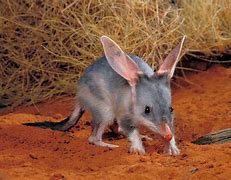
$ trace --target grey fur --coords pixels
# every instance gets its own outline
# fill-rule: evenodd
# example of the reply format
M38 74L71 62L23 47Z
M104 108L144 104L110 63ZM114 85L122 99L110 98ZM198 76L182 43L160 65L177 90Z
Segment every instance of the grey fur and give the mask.
M173 129L173 116L169 109L171 105L170 85L166 75L159 77L155 76L153 70L140 58L133 55L129 55L142 71L145 75L141 75L138 83L136 87L136 91L137 97L136 101L137 103L135 112L132 112L131 92L131 88L126 80L116 73L107 62L106 57L102 57L89 67L88 67L83 75L80 79L78 86L77 98L77 102L84 106L81 107L91 112L93 117L92 122L94 129L92 134L89 139L90 143L103 146L114 147L113 145L102 143L102 135L105 128L113 123L114 120L116 119L124 134L128 136L130 140L135 138L131 137L133 131L137 131L138 126L141 124L147 125L148 124L153 124L152 126L148 125L153 131L154 127L158 134L158 126L165 120ZM138 145L132 146L131 151L136 151L140 153L144 153L144 149L140 141ZM148 115L144 114L145 106L151 107L151 113Z

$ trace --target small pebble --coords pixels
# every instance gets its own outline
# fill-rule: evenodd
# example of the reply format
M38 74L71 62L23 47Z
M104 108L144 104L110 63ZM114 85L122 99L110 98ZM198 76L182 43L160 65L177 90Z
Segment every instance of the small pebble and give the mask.
M146 162L150 161L150 157L146 156L141 156L139 159L140 162Z
M192 167L194 168L191 168L190 172L193 174L199 170L197 167Z
M184 153L182 154L181 155L181 159L185 159L189 156L188 155Z
M206 167L209 168L214 168L214 165L212 164L207 164Z
M70 140L64 140L63 143L65 144L69 144L70 142Z
M57 174L53 174L50 178L50 180L55 180L66 179L65 176L59 173L55 173Z
M38 159L38 157L37 156L33 154L29 154L29 156L33 159Z
M52 150L54 151L58 151L59 149L59 147L56 147Z

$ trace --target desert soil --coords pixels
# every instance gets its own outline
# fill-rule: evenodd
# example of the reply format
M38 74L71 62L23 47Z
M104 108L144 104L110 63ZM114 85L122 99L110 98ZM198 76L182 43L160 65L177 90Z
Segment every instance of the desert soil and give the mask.
M227 128L231 128L231 68L227 69L220 66L214 66L207 71L187 76L187 83L183 80L177 80L178 86L174 86L173 91L173 103L175 115L176 136L177 142L182 154L178 156L171 156L163 154L163 140L158 136L145 129L141 131L155 139L152 141L145 141L146 155L128 154L129 142L124 138L114 138L110 132L105 133L105 141L119 145L120 147L112 150L105 148L97 147L88 143L87 139L91 132L90 119L90 115L86 114L82 117L78 125L74 127L68 132L59 132L50 130L24 126L20 123L27 122L31 122L48 120L53 121L59 121L66 117L71 111L73 106L74 101L74 97L58 97L51 100L28 107L23 106L12 110L2 110L0 118L0 179L184 179L231 179L231 143L207 145L195 145L190 142L201 136L211 132Z

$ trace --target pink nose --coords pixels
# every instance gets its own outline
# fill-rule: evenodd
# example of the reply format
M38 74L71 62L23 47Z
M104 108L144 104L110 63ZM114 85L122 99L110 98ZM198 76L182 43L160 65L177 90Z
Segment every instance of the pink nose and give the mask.
M172 134L169 134L163 137L168 141L171 141L172 137Z
M167 123L163 123L161 126L160 131L161 134L164 138L165 139L168 141L170 141L172 138L172 133Z

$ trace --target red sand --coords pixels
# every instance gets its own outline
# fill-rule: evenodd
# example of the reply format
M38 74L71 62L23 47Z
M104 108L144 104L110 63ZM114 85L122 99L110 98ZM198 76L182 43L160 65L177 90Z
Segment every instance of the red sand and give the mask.
M192 75L187 78L192 85L185 85L181 82L182 87L174 88L173 95L173 100L175 112L176 134L178 145L181 150L181 155L174 157L163 154L163 142L159 137L145 130L149 136L154 137L154 141L144 141L147 154L143 156L128 153L128 143L127 139L117 139L110 142L121 146L113 150L89 145L87 139L90 134L91 128L89 125L89 115L84 115L78 126L72 128L71 132L64 133L55 131L24 126L19 125L24 122L29 122L49 120L60 120L70 113L73 105L73 97L66 97L38 104L31 107L22 107L18 108L11 113L4 112L0 118L0 179L104 179L194 179L231 179L231 143L216 145L195 145L190 142L200 136L213 131L231 127L231 69L226 69L219 66L215 66L206 72Z

